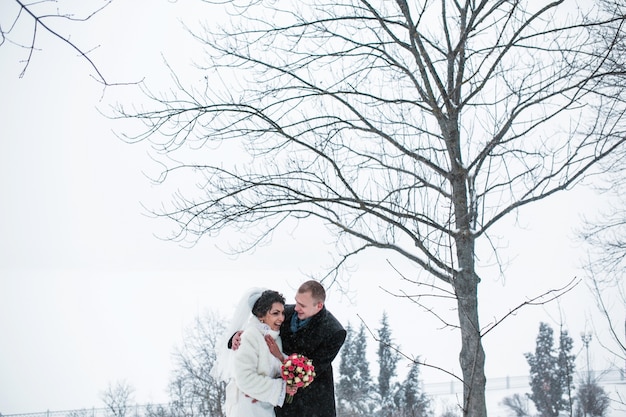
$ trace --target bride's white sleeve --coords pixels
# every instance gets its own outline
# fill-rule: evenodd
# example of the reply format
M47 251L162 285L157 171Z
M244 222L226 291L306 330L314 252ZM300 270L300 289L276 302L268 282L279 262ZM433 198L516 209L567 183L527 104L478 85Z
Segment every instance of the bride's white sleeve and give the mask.
M264 337L255 329L246 329L243 334L241 344L239 348L235 353L235 364L234 368L235 380L239 389L247 395L259 401L267 402L275 406L281 406L284 400L286 391L286 385L283 379L270 368L270 364L267 355L270 355ZM258 371L265 368L265 374ZM274 362L279 362L277 358Z

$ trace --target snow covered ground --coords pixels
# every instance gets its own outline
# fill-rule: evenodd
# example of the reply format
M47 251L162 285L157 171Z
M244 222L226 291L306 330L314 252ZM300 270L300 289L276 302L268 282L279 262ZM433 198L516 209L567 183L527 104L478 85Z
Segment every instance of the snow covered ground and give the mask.
M494 378L488 379L486 395L487 399L487 409L489 417L509 417L514 416L513 412L502 404L502 400L515 394L524 395L530 393L529 376L521 376ZM626 417L626 371L617 369L603 371L592 371L595 378L612 400L612 407L607 417ZM424 390L433 397L434 415L437 417L447 410L458 410L457 404L461 403L462 395L462 387L460 382L424 383ZM532 415L534 411L533 401L528 400L528 405Z

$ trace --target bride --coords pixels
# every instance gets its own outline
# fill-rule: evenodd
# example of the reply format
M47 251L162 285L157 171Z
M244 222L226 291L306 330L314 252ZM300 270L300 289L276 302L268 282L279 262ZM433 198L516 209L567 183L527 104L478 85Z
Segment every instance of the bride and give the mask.
M216 363L210 374L221 380L227 382L225 408L226 417L275 417L274 407L283 405L286 394L295 395L296 388L288 387L280 375L282 362L271 353L265 340L265 335L270 335L276 342L282 352L282 342L279 334L280 326L284 320L284 310L285 300L282 294L272 290L253 288L244 294L227 329L217 347ZM228 341L234 333L244 328L239 348L235 350L228 349Z

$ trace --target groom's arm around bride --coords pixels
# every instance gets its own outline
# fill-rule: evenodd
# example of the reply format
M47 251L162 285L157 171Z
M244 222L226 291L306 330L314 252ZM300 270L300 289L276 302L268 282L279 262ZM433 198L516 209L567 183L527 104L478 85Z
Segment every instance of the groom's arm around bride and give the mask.
M301 354L312 360L316 374L315 379L311 385L298 391L291 403L286 403L275 409L277 417L336 417L336 411L332 362L337 355L346 338L346 331L338 320L326 309L325 304L326 295L323 286L314 279L303 283L299 288L295 297L296 305L285 305L285 319L280 328L280 334L285 355L296 353ZM241 335L235 334L232 339L232 347L236 350ZM275 347L270 340L268 345L273 354L277 356Z

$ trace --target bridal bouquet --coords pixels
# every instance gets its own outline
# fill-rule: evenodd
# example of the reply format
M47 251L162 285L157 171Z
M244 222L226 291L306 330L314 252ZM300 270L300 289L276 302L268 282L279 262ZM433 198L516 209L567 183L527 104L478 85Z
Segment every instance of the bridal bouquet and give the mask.
M302 388L307 387L314 379L316 375L314 367L311 360L304 356L303 355L294 353L289 356L282 364L281 373L282 378L286 381L287 385ZM293 395L287 395L285 402L290 404L293 400Z

